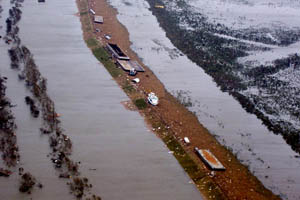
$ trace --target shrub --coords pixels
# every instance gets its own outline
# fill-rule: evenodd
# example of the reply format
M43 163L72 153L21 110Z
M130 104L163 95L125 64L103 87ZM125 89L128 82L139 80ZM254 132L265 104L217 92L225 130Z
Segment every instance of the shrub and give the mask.
M143 98L141 98L136 100L135 99L135 104L137 107L137 108L141 110L141 109L145 109L147 106L147 104Z

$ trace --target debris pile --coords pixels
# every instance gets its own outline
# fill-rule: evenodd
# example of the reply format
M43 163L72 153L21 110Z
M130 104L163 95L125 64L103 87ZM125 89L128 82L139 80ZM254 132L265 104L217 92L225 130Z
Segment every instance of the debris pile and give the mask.
M6 169L0 168L0 176L2 176L7 177L11 175L13 173L11 171Z
M89 179L85 178L76 177L71 180L73 181L69 183L70 188L73 194L78 198L82 198L84 194L84 190L87 188L93 187L92 186L91 184L88 184L88 180Z
M36 107L35 102L31 97L27 96L25 98L26 105L27 103L30 107L30 110L33 116L37 118L39 115L39 110L37 106Z
M6 86L4 85L5 81L5 78L1 77L0 78L0 150L2 153L2 158L4 162L8 167L15 166L17 162L18 162L20 157L19 154L19 150L17 144L17 138L15 132L16 126L14 120L14 116L12 115L11 108L12 106L8 98L6 98L5 94Z
M28 172L26 173L25 173L21 176L21 180L19 188L20 193L21 192L26 193L26 192L30 194L33 187L36 183L36 181L35 177Z
M47 93L47 80L41 74L33 58L33 56L29 49L21 44L21 41L18 35L19 30L17 23L21 18L22 13L17 4L18 2L22 2L22 0L13 0L10 2L15 4L9 13L9 17L7 20L7 34L5 37L8 45L12 42L12 46L8 52L11 60L11 67L20 70L19 79L25 81L25 85L29 88L33 95L33 97L25 96L25 101L30 107L31 113L37 118L41 110L41 116L43 120L43 124L40 130L42 134L48 135L49 139L49 144L52 151L50 154L51 156L51 160L54 166L59 172L59 178L69 178L73 177L72 181L68 183L72 192L76 197L80 198L84 196L89 199L101 199L100 197L93 195L89 192L92 185L88 183L88 179L80 177L79 168L80 162L73 161L70 157L72 150L72 143L69 137L63 133L64 131L61 126L60 120L58 119L59 115L55 110L54 102L50 98ZM30 192L32 187L35 185L35 180L33 176L27 173L22 176L22 182L20 188L20 192ZM37 100L41 109L39 109L35 101ZM92 198L88 198L88 195L92 195Z

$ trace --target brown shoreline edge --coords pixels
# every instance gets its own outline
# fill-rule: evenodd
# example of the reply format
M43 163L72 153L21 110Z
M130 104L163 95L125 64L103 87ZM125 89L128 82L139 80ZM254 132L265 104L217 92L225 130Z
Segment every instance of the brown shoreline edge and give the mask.
M105 0L76 0L83 32L84 39L95 56L104 66L118 84L132 101L131 107L135 104L139 109L140 114L144 117L146 122L157 136L161 138L190 177L205 199L280 199L280 197L274 194L269 190L249 171L247 167L240 163L233 153L220 144L198 120L196 116L185 108L177 99L167 92L164 86L151 70L141 62L139 58L130 48L129 34L127 30L117 19L117 11ZM126 73L116 66L110 56L104 48L107 41L105 38L106 33L112 37L108 42L118 44L132 60L136 60L146 71L142 73L138 73L136 77L140 78L141 82L137 84L131 83L132 78ZM224 171L219 171L212 173L197 156L194 151L194 147L210 150L227 169ZM160 100L159 105L155 107L146 104L145 100L148 92L155 92ZM105 19L103 24L93 24L93 15L89 11L90 8ZM190 138L191 144L187 145L182 141L184 137Z

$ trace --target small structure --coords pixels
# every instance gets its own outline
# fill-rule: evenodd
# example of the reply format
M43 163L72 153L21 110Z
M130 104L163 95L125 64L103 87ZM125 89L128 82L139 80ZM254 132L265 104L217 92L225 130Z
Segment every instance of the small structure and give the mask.
M195 150L197 154L205 164L206 165L211 169L214 170L225 170L225 168L215 156L208 150L204 149L200 149L200 150L196 147L195 146Z
M130 65L138 72L144 72L145 71L143 67L140 65L139 64L137 61L129 61Z
M135 61L121 60L117 60L117 63L123 70L128 71L132 71L130 70L134 71L133 70L137 72L143 72L145 71L144 68Z
M90 13L92 13L94 16L96 14L94 10L93 9L89 9Z
M129 74L130 76L134 76L138 73L137 72L133 67L132 69L130 69Z
M130 58L124 53L123 52L118 46L118 45L110 43L108 43L107 46L106 46L110 53L116 58L120 60L130 60ZM128 71L130 70L129 68Z
M38 3L45 3L45 0L38 0Z
M97 23L101 23L101 25L104 21L102 16L95 15L94 18L94 22Z

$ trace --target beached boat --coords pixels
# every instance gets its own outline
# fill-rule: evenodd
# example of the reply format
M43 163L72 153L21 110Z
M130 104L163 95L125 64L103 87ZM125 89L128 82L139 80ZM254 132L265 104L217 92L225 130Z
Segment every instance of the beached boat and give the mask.
M195 146L195 150L197 154L201 159L210 169L215 170L225 170L225 168L221 163L209 150L205 149L199 149L196 147Z
M147 98L149 103L155 106L158 105L158 100L159 102L157 95L156 97L155 93L152 92L148 94L148 98Z
M188 137L184 137L184 139L183 139L186 144L190 144L190 141Z
M136 78L132 80L132 82L137 83L141 82L140 81L140 79L138 78Z

